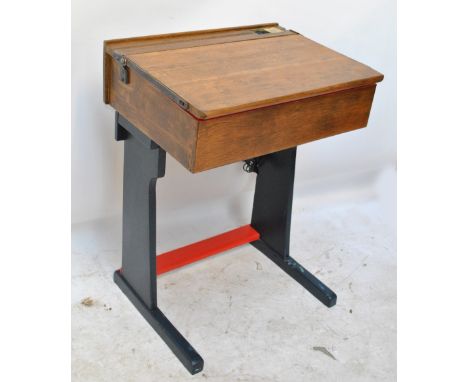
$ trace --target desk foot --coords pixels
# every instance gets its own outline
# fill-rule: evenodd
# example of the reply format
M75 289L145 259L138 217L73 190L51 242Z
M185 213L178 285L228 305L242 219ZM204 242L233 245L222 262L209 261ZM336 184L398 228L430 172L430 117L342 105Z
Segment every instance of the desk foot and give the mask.
M291 257L283 258L260 239L251 243L257 249L264 254L284 271L300 284L315 297L327 307L332 307L336 304L337 296L334 292Z
M119 270L114 272L114 281L131 302L145 319L164 341L175 355L189 372L193 375L202 371L204 363L203 359L184 337L180 333L157 307L150 309L145 304L135 292L122 275Z

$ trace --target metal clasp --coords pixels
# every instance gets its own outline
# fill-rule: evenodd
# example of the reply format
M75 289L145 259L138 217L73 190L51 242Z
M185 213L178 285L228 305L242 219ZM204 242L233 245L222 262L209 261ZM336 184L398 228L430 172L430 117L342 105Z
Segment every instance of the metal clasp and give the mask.
M129 82L129 76L128 72L127 59L125 56L122 55L120 56L115 57L119 65L120 69L120 79L123 83L128 84Z

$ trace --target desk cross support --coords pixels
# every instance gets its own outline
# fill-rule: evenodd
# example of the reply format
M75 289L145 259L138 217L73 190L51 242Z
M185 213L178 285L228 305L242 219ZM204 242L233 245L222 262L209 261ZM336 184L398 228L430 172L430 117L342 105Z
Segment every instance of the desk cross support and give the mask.
M261 156L249 162L249 167L257 175L251 224L179 249L156 256L156 181L165 175L166 152L123 117L116 112L115 139L124 141L123 231L122 260L122 268L114 272L114 281L146 320L165 342L171 350L190 373L195 374L202 370L204 362L202 358L159 309L157 302L157 275L243 244L250 243L295 280L326 306L331 307L336 304L337 295L289 255L289 243L296 154L296 147Z

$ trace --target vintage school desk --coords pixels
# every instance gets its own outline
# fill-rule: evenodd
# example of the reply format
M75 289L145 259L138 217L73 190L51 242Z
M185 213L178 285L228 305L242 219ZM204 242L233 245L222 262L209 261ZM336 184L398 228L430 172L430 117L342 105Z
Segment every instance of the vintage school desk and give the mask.
M242 244L250 243L329 308L336 303L336 294L292 258L289 253L290 228L296 153L296 146L315 140L366 127L377 82L383 80L383 75L364 65L319 44L295 32L273 23L260 25L104 41L104 101L116 110L115 139L124 143L123 229L122 268L115 272L114 280L123 292L174 353L191 374L202 371L203 359L157 307L156 284L158 275ZM191 172L196 173L243 160L246 172L256 173L256 184L251 222L247 225L191 245L156 256L156 181L165 175L166 151Z

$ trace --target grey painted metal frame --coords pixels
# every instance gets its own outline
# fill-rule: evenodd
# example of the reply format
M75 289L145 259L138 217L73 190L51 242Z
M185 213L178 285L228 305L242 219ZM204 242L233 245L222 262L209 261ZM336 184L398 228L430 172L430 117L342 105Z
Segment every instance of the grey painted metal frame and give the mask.
M156 268L156 180L165 175L165 151L138 130L117 112L116 117L116 131L115 136L117 140L124 140L124 172L122 268L114 273L114 280L120 288L146 320L167 344L172 351L191 374L199 373L203 368L203 359L190 344L177 330L160 310L157 305Z
M203 369L204 361L197 352L164 315L157 306L156 245L156 187L157 179L165 176L165 151L122 116L116 113L115 140L124 140L123 234L122 257L122 268L114 273L114 281L146 320L160 336L190 373L194 375ZM336 304L336 294L292 258L289 254L289 246L296 152L296 147L248 160L245 171L257 173L251 224L260 234L260 239L251 243L256 248L263 253L301 285L328 307Z

